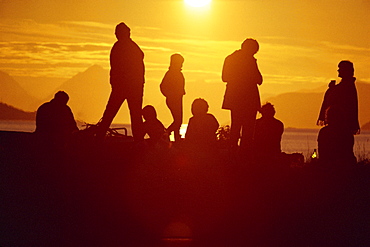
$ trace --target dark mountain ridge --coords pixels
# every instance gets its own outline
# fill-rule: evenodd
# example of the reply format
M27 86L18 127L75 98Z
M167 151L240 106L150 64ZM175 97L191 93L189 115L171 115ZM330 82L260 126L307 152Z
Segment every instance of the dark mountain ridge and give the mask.
M22 110L18 109L14 107L0 102L0 120L23 120L34 121L36 117L36 112L26 112Z
M109 76L109 71L98 65L93 65L84 71L78 74L66 81L42 100L36 100L30 96L25 91L15 80L5 73L0 72L0 101L15 108L27 111L36 111L39 105L52 99L56 91L63 90L67 92L70 96L69 106L71 107L76 119L91 123L96 123L101 117L104 110L110 93ZM316 123L318 115L326 88L321 87L314 90L284 93L265 99L275 105L276 111L276 117L284 123L285 127L302 128L317 128ZM370 84L365 82L356 81L359 101L359 117L360 125L370 122L370 90ZM129 123L129 115L127 107L121 107L122 113L117 114L117 122ZM210 89L209 94L220 94L220 103L222 100L223 91L214 92ZM146 94L144 98L148 98L148 102L158 101L157 99L153 99L151 95ZM187 86L190 91L196 91L194 83ZM184 107L191 102L193 98L188 96L190 102L184 101ZM166 106L162 105L154 106L161 109ZM154 87L148 84L146 87Z

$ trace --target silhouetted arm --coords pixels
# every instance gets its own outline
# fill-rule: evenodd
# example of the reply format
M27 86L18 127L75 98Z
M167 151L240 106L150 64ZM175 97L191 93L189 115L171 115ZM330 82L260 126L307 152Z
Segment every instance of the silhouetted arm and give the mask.
M263 81L263 78L261 72L260 72L256 61L255 65L255 69L256 73L252 76L254 77L253 80L254 81L259 85L261 85Z
M230 60L231 60L231 57L229 55L225 60L223 65L222 74L222 81L225 82L229 82L233 80L233 70L236 68L233 68L233 67Z
M66 130L70 133L75 132L79 130L78 128L75 120L72 111L69 106L66 106L65 109L65 114L66 126Z
M43 132L49 128L48 123L48 117L49 117L46 110L47 107L45 103L38 108L38 109L36 113L36 132Z
M215 115L210 114L208 115L211 115L212 123L212 129L215 133L218 129L219 127L219 124L217 120L214 116Z
M358 100L357 91L355 87L353 87L353 91L351 92L350 99L350 103L349 101L350 106L350 110L349 114L351 115L350 118L351 124L350 122L352 132L354 135L359 134L360 134L360 128L358 118Z
M185 135L185 140L188 141L193 141L195 136L194 137L194 132L193 127L192 118L190 118L188 124L187 129Z
M328 96L330 93L330 88L325 92L324 97L320 110L318 119L316 123L319 126L325 126L327 124L326 121L326 112L329 106L328 97Z

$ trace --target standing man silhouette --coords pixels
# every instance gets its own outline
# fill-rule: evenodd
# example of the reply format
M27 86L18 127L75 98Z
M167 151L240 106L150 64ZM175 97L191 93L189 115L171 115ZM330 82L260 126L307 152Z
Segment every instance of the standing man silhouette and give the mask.
M357 90L355 85L354 68L353 63L349 61L343 60L338 65L338 77L342 78L339 84L335 84L335 80L329 84L329 88L326 92L324 98L317 123L320 126L325 126L320 130L318 138L319 159L325 163L342 162L355 163L356 159L353 152L354 140L354 135L360 132L358 117L358 103Z
M127 99L128 105L130 111L131 125L133 136L135 141L143 140L144 135L142 129L142 118L141 114L144 82L144 75L145 71L143 59L144 59L144 54L140 48L130 37L130 28L123 22L116 25L115 33L117 41L112 47L110 55L110 64L111 68L110 73L110 82L112 89L108 102L101 121L99 124L99 131L98 136L102 138L104 137L106 132L124 101Z
M231 111L231 127L230 134L231 148L233 149L237 147L240 136L241 134L241 139L240 146L243 151L250 152L251 150L252 142L257 111L261 108L259 92L257 85L261 85L263 79L257 65L257 61L254 55L259 51L259 45L256 40L249 38L242 43L241 48L225 58L222 74L222 80L227 83L222 108L227 109Z

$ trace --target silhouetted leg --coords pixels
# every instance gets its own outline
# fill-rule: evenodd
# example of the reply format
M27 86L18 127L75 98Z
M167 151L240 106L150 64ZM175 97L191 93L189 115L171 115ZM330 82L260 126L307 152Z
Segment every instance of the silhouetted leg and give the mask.
M180 130L182 124L183 118L183 114L182 95L181 97L175 98L170 99L166 98L166 103L171 112L172 115L174 120L172 124L167 128L167 132L170 133L173 131L174 133L175 141L177 141L181 139Z
M343 136L341 146L342 144L342 150L341 154L342 156L342 160L348 164L349 165L355 164L357 161L353 151L354 143L354 138L353 134L349 131L341 134Z
M231 118L230 137L230 142L231 148L237 147L238 146L238 142L240 137L240 133L242 125L242 113L239 111L235 110L231 110Z
M252 151L253 139L254 132L257 112L256 110L248 110L244 112L243 111L242 122L241 139L240 146L244 151L248 152Z
M143 89L139 90L135 91L137 92L130 92L130 94L128 98L127 97L128 106L130 111L131 125L132 133L135 141L140 141L144 139L143 123L142 116L142 105Z
M336 157L335 153L337 152L337 148L336 146L338 141L334 139L336 138L335 132L333 136L333 134L329 126L324 126L326 127L321 128L318 135L318 149L319 159L322 164L327 164L334 161Z
M111 124L113 120L120 108L125 99L125 98L121 91L119 90L113 89L113 87L105 110L103 114L102 120L99 124L99 133L97 133L98 138L102 138L104 137L106 132Z

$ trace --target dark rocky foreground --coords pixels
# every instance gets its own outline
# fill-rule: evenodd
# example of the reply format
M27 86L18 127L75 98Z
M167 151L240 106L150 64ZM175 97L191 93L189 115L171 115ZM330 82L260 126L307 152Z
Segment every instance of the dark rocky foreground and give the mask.
M0 137L0 199L0 246L7 246L198 246L370 246L370 169L369 165L341 166L336 169L314 164L292 168L285 164L255 164L242 157L231 157L227 152L220 150L213 152L187 152L181 149L148 149L143 146L124 143L107 143L99 145L89 141L78 142L64 153L42 148L32 134L1 132Z

